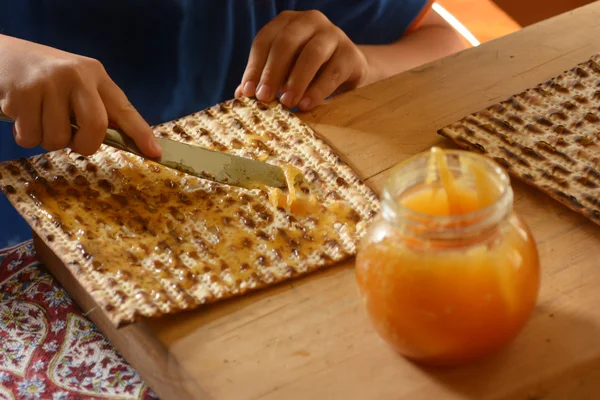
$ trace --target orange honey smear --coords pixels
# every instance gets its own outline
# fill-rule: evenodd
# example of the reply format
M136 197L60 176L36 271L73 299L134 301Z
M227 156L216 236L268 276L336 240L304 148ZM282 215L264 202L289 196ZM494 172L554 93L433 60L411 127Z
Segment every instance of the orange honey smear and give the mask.
M279 207L284 208L293 214L305 216L312 213L317 213L320 207L317 197L313 193L305 194L297 188L298 181L303 181L303 175L300 170L290 165L283 165L282 167L286 181L287 186L285 191L279 188L269 187L261 183L256 183L252 184L251 188L256 188L268 194L269 202L275 207Z
M357 279L368 313L378 333L397 350L406 356L425 363L437 365L454 365L484 356L496 350L516 336L525 324L535 305L539 286L539 263L536 245L523 222L514 214L510 214L506 222L494 229L470 239L458 238L455 242L428 240L398 231L388 234L383 240L363 246L357 257ZM501 193L497 183L481 165L461 159L463 173L469 173L475 184L467 185L465 179L454 177L446 164L442 151L436 149L431 153L439 170L441 184L428 180L425 184L403 195L399 200L401 205L411 210L431 216L446 216L466 214L480 210L494 203Z

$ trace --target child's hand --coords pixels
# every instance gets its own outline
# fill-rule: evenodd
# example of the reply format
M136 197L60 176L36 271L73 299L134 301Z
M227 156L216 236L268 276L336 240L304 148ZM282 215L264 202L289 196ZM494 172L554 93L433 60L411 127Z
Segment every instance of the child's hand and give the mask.
M343 31L334 25L321 13L317 11L296 12L292 11L284 11L260 30L253 43L248 62L242 81L236 91L236 96L244 95L250 97L255 96L263 102L270 102L280 93L280 101L289 108L297 106L302 110L309 110L316 106L342 86L349 89L358 86L367 79L368 67L366 58L356 45L347 37Z
M0 107L5 114L15 121L14 133L16 142L21 146L29 148L39 145L49 151L61 149L68 146L80 154L89 155L98 150L105 136L108 122L113 122L132 138L143 152L149 156L159 156L161 151L150 127L128 101L125 95L109 77L99 61L22 40L0 35ZM73 138L70 123L70 115L74 115L80 129Z

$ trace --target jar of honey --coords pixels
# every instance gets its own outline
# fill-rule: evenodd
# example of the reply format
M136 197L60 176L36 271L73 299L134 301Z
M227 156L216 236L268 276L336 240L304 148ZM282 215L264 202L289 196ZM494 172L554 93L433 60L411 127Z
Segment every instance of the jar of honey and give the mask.
M512 340L524 326L536 304L540 280L539 260L535 242L525 223L513 210L513 194L508 175L491 160L465 151L444 151L434 148L430 152L418 155L392 169L383 192L381 214L374 220L360 246L356 261L356 277L363 301L376 331L399 352L410 359L429 365L457 365L488 355Z

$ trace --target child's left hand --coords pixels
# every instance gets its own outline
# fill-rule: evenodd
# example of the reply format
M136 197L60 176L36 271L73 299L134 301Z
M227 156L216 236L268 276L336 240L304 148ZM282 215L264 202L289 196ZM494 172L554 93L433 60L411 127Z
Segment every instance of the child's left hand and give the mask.
M291 108L297 106L303 111L311 109L320 104L342 86L346 89L356 88L367 79L368 65L366 58L359 48L350 40L342 30L333 24L325 15L318 11L284 11L261 29L255 38L251 49L247 66L241 83L235 93L236 97L243 95L250 97L256 96L260 101L269 102L275 99L278 93L282 94L279 100L286 106Z

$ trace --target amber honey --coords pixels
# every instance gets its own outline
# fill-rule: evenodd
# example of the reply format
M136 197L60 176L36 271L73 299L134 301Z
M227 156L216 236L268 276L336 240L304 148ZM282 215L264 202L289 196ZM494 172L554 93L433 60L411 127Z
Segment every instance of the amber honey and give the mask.
M432 154L421 155L399 167L388 183L384 195L382 216L372 225L357 257L357 280L368 313L377 332L401 354L423 363L439 365L454 365L482 357L496 351L515 337L525 324L535 306L539 285L539 260L535 241L522 219L512 209L512 192L507 175L490 161L468 153L460 152L443 153L435 149Z

